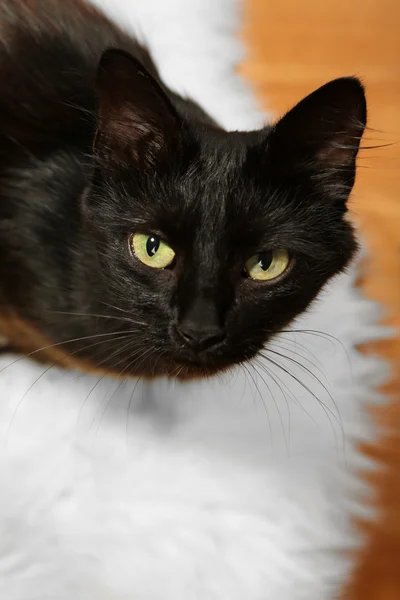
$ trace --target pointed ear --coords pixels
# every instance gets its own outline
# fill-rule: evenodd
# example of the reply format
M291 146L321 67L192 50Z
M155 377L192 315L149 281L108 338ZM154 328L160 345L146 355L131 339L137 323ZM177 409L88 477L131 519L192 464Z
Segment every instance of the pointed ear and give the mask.
M311 175L317 180L330 185L333 192L342 191L347 197L354 183L355 175L355 161L366 124L366 102L363 86L357 78L341 78L326 84L305 98L283 117L276 125L270 135L269 142L270 157L274 168L288 176Z
M135 164L140 168L155 166L159 162L167 159L169 152L179 146L181 122L179 117L166 94L157 82L135 58L120 50L110 49L104 52L100 60L97 72L96 83L98 106L98 122L93 151L103 164Z

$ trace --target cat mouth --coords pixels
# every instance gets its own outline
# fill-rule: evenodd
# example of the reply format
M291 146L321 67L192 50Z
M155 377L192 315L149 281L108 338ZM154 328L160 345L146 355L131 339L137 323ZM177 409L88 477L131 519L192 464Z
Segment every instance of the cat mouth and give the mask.
M231 369L236 365L242 362L243 358L230 356L226 355L220 347L219 351L205 351L197 353L193 352L181 351L174 358L174 365L168 371L167 377L182 381L186 381L209 378L227 371Z
M210 378L217 374L221 373L233 367L233 363L219 364L208 364L183 363L176 365L176 368L168 372L168 377L184 382Z

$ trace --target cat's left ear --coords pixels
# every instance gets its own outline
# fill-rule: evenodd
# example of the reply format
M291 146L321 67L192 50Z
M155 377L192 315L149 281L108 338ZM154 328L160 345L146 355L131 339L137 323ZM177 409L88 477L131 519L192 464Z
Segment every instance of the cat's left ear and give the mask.
M340 199L346 200L355 180L355 161L367 120L366 101L363 87L358 79L350 77L337 79L326 84L302 100L279 121L273 129L268 138L268 153L271 169L288 177L312 176L315 183L320 182Z
M140 62L124 51L109 49L104 52L99 63L96 80L96 85L98 104L98 123L94 146L95 156L99 157L103 165L125 164L127 166L136 166L141 169L151 167L167 159L170 152L178 149L180 138L181 121L166 93L152 75L144 68Z

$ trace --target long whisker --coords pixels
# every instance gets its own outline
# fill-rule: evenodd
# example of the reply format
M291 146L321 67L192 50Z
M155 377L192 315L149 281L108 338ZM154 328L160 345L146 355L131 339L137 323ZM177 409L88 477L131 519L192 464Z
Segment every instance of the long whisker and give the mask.
M327 405L322 402L306 384L300 380L292 373L287 369L280 364L274 361L266 355L262 353L259 354L273 365L277 366L295 380L307 391L319 402L321 403L332 416L335 420L339 426L343 426L340 417L340 413L338 417ZM288 358L287 357L278 353L273 352L273 354L277 354L284 358ZM315 381L319 382L323 387L322 383L315 377ZM324 389L329 394L325 387Z
M7 444L12 425L23 402L29 393L40 379L45 376L47 372L55 366L57 366L53 363L42 372L30 386L26 392L22 396L14 410L9 423L8 430L6 435L6 439L5 443ZM125 335L119 336L116 340L115 338L103 340L94 344L88 345L81 349L78 350L82 351L88 348L101 343L118 342L123 338L128 337L126 333ZM65 357L59 361L62 362L66 357ZM70 354L75 354L77 351Z
M126 426L126 442L128 445L129 431L129 418L131 410L131 408L134 396L137 386L142 380L140 376L135 384L135 385L130 397L127 409ZM164 355L168 352L164 349L158 354L157 358L158 360ZM155 365L154 364L153 371L153 375L154 373Z
M279 343L284 343L293 345L295 348L299 348L300 349L311 356L317 363L321 364L321 360L320 362L318 358L305 344L300 343L296 337L287 338L282 336L284 335L280 335L272 341L272 345L275 345L276 342L275 339L279 341Z
M330 341L338 343L347 354L346 349L343 343L340 339L329 333L318 330L298 329L289 329L285 330L281 330L280 333L299 333L307 335L319 337Z
M126 357L124 357L118 361L119 362L114 363L108 368L106 372L94 385L89 393L86 397L81 407L77 417L77 424L79 423L79 419L90 396L103 379L110 373L111 369L113 369L117 366L124 360L126 360ZM107 358L95 364L97 369L105 362L116 356L118 357L125 349L132 345L133 341L137 341L137 339L134 340L132 334L123 335L123 339L129 338L128 342L122 346L117 348L112 354L107 356ZM121 337L116 340L118 343L121 339Z
M319 404L325 413L328 419L336 441L337 451L338 453L338 443L336 429L332 420L331 415L341 428L342 438L342 448L344 449L345 446L344 433L342 424L338 418L326 404L319 398L316 395L308 386L292 373L287 369L269 357L264 354L264 358L269 362L280 369L288 375L294 380L316 400Z
M132 393L131 393L127 409L127 413L125 430L126 436L126 444L128 444L129 432L129 417L133 400L136 390L138 385L141 380L139 376L136 382L133 389Z
M86 317L92 317L96 318L112 320L116 320L124 322L128 322L132 324L144 325L144 322L136 321L131 318L126 317L122 317L114 315L90 313L69 312L67 311L47 311L52 314L57 314L69 316Z
M319 365L315 363L308 358L303 355L299 352L294 350L290 347L281 344L277 344L274 340L269 347L270 349L277 348L285 352L289 352L289 353L299 357L300 358L305 361L310 365L325 379L326 383L328 383L326 376L321 367L322 367L321 362ZM319 362L317 358L314 356L315 359ZM305 351L307 349L304 347ZM312 354L311 352L308 353Z
M104 417L117 391L120 389L121 385L125 383L126 378L119 383L114 391L111 396L102 412L100 418L96 431L95 435L95 439L96 439ZM131 368L135 361L141 358L143 359L137 366L141 365L143 361L145 356L150 352L154 350L153 348L148 348L140 355L136 359L136 357L118 374L118 380L126 370ZM135 352L130 356L133 356L137 353Z
M244 365L242 365L250 377L261 400L264 410L267 416L270 436L271 448L272 453L273 451L273 442L272 427L269 414L265 402L255 381L250 371L245 363L242 364Z
M336 410L338 419L338 423L342 426L341 415L336 403L332 395L328 389L314 373L300 362L290 357L279 352L275 351L270 348L266 348L266 351L289 361L300 368L305 372L315 381L322 387L327 394L334 405ZM262 353L259 353L264 357L266 356Z
M262 370L267 376L271 378L280 391L285 402L286 403L288 420L288 453L290 453L291 426L291 417L290 408L287 396L284 390L279 383L273 373L271 373L261 361L256 358L255 357L254 362L258 368ZM286 439L285 444L286 446Z
M67 340L44 346L33 351L29 353L23 355L1 369L0 370L0 374L5 370L10 367L24 359L33 356L38 353L55 347L59 347L66 344L75 342L97 338L102 337L114 336L119 333L137 333L137 330L130 330L122 332L109 332L100 334L96 334L74 338Z
M285 443L286 452L289 453L289 447L283 420L278 404L273 394L269 385L265 379L256 367L257 363L255 361L250 364L257 374L262 380L265 386L267 387L269 394L273 401L279 418Z
M133 343L137 341L137 338L133 338L132 334L131 336L125 336L130 338L126 344L119 348L110 356L106 356L108 357L96 364L99 366L105 362L105 360L108 360L114 356L119 356L125 349L130 347ZM112 365L111 365L110 369L113 369L125 360L129 360L132 356L134 356L136 349L132 354L127 357L123 357L117 362ZM130 367L132 363L130 363L130 364L126 366L123 372ZM121 372L118 376L119 377L121 376Z
M60 362L64 361L71 356L73 356L91 348L98 346L105 345L103 344L117 343L124 339L128 337L132 337L133 335L132 333L120 332L121 333L116 333L114 337L112 337L95 342L91 344L88 344L71 352L66 356L60 360ZM94 366L94 368L98 368L102 364L108 359L108 355L107 358L100 362L101 363L97 362ZM139 339L135 335L135 340Z
M112 308L113 309L130 315L131 313L130 311L121 307L118 307L111 304L107 302L102 301L102 304L108 308ZM138 322L139 324L147 326L147 324L142 322Z
M97 381L93 386L90 391L86 396L79 410L76 420L76 424L78 427L80 419L84 409L91 395L95 390L97 387L104 379L109 373L109 371L107 371L100 377L99 377Z
M96 441L103 419L115 395L122 385L126 384L126 380L122 380L122 381L117 380L117 384L116 387L112 393L103 410L100 416L100 419L95 432L94 437L94 442Z
M326 332L323 332L319 330L314 330L290 329L288 330L283 330L279 333L295 333L318 337L326 340L331 343L335 348L334 343L338 344L345 355L347 364L349 367L351 378L353 378L352 369L352 365L348 351L346 347L342 341L338 338Z
M324 389L335 408L337 416L334 417L340 427L341 432L342 436L342 444L343 450L345 450L344 433L343 423L340 411L336 402L332 395L325 384L309 369L304 365L300 362L292 358L291 357L275 351L267 347L266 351L289 361L300 368L306 373ZM334 416L334 413L330 410L328 406L321 401L321 399L318 399L321 405L325 406L330 413ZM261 353L261 357L262 355L265 359L265 355Z
M267 365L261 361L258 362L259 367L265 371L267 375L271 377L281 390L281 385L285 389L287 393L292 400L310 419L315 425L317 425L316 421L312 416L296 397L278 374L273 372L267 368ZM290 410L289 413L290 416Z
M55 366L52 364L44 370L35 380L29 387L27 391L26 391L18 402L11 416L7 430L4 444L7 448L10 433L11 429L16 417L19 410L24 400L37 382L44 377L44 376L49 370Z

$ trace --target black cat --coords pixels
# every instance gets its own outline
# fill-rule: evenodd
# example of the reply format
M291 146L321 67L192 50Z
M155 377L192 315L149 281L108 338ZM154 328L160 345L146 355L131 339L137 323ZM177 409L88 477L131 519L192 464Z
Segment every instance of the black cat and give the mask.
M174 94L163 84L147 51L121 31L93 7L79 0L0 0L0 330L17 351L64 365L124 375L193 377L210 375L251 358L278 332L309 305L325 283L347 265L357 246L346 216L346 202L355 180L355 160L367 118L363 87L356 78L335 79L306 98L274 125L255 132L225 132L194 103Z

